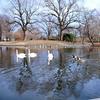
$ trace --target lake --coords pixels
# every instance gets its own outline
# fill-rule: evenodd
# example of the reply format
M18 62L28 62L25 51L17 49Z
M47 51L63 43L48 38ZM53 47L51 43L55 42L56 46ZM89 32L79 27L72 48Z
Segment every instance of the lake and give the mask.
M25 47L27 48L13 47L8 47L2 46L4 47L0 47L0 100L87 100L95 98L100 98L100 48L72 48L59 48L51 49L53 48L45 49L40 49ZM38 55L35 57L30 57L28 53L29 53L28 50L30 50L30 53L35 53ZM27 56L24 58L18 58L18 54L21 54L19 53L23 53ZM73 55L80 57L80 61L73 58ZM49 57L50 53L53 57ZM17 49L18 53L17 55L16 51ZM48 50L49 51L49 55L48 52Z

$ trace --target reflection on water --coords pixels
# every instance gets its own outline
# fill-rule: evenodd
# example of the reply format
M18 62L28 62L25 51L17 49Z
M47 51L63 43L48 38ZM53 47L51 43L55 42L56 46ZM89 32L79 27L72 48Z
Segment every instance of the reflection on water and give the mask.
M20 69L19 75L16 85L16 90L21 93L25 91L25 89L29 86L27 85L32 84L32 72L30 66L29 66L27 58L23 58L23 65Z
M48 66L48 50L41 50L31 49L30 52L34 52L37 53L37 56L33 58L29 58L27 49L1 47L0 50L0 81L1 79L0 86L0 100L51 100L86 100L100 97L100 91L99 93L100 87L100 48L73 48L55 49L49 51L51 52L53 56L52 61L51 59ZM26 57L17 61L16 54L16 49L18 49L19 53L25 53ZM81 60L74 60L72 55L78 56ZM81 62L82 59L86 62Z
M48 65L50 65L50 63L53 59L53 55L48 49Z
M11 64L14 64L15 62L13 58L14 54L13 54L13 49L7 47L3 47L2 48L0 47L0 67L11 67ZM5 63L5 62L7 62ZM1 64L3 64L1 65ZM2 66L2 65L4 65Z

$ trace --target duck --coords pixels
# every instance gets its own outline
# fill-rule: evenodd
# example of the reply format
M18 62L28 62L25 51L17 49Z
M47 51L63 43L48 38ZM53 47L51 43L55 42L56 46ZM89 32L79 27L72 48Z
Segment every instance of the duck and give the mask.
M84 63L85 61L85 59L80 59L79 57L78 62L80 63Z
M77 60L77 56L73 55L72 56L73 60L77 61L75 60Z
M74 60L78 62L83 63L85 62L85 60L80 58L80 57L73 55L72 54L73 60Z
M49 52L51 51L48 50L48 65L51 63L49 62L53 60L53 54Z

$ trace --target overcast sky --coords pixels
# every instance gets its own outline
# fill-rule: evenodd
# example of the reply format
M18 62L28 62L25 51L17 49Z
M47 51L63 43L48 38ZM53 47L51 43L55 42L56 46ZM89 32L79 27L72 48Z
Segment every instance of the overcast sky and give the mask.
M85 6L89 8L90 9L92 9L97 8L95 9L100 10L100 0L85 0Z
M84 0L84 6L90 9L94 9L95 8L99 10L100 10L100 0ZM0 13L6 13L5 10L2 9L9 7L8 4L9 6L9 1L11 0L0 0Z
M0 0L0 13L6 13L2 10L5 8L7 8L10 0Z

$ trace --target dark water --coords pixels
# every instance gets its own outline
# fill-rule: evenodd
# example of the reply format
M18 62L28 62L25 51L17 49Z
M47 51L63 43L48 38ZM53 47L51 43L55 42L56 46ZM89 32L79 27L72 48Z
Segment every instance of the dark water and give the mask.
M27 50L19 48L0 47L0 100L87 100L95 98L100 98L100 48L72 48L56 49L52 49L49 51L53 54L53 58L49 63L48 56L48 50L38 49L39 50L33 49L31 49L31 52L33 52L37 53L37 57L31 59L28 55L26 58L22 59L18 59L16 56L16 49L18 49L18 52L27 54ZM80 57L81 59L82 60L78 61L73 60L72 55L75 55Z

